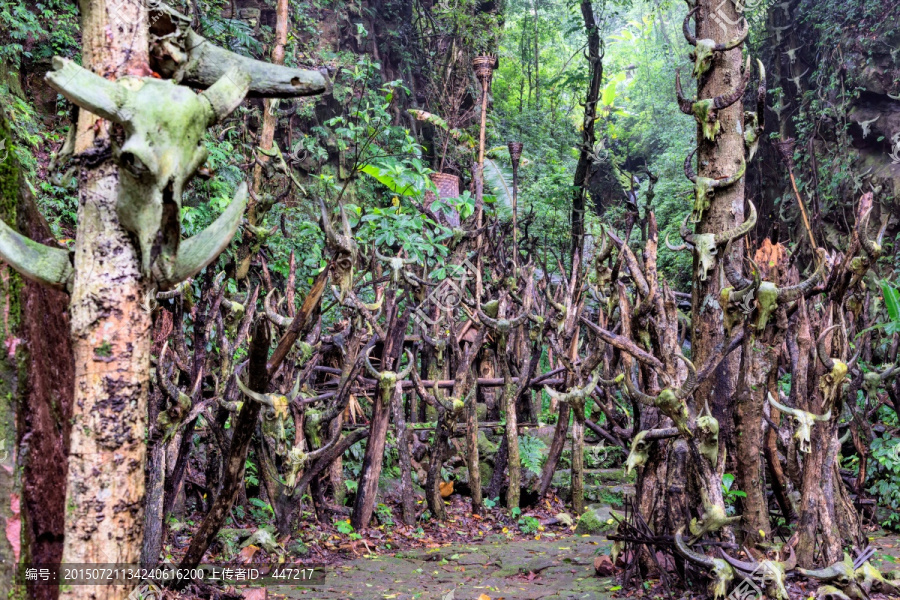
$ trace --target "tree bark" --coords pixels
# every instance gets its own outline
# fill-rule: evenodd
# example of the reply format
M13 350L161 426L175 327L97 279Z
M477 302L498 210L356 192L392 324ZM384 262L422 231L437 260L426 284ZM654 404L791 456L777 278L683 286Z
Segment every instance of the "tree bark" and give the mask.
M393 390L391 398L391 406L393 411L395 428L398 447L399 464L401 473L399 493L401 500L402 518L404 523L409 526L414 525L416 520L415 499L412 486L411 469L411 456L409 444L409 435L404 414L402 385L398 383Z
M571 255L583 256L584 244L587 185L590 172L591 160L595 142L595 128L596 110L603 73L601 49L602 45L598 26L594 14L592 0L582 0L580 8L587 37L587 58L589 62L590 76L584 107L584 116L582 126L582 141L574 178L571 217Z
M697 364L705 363L725 338L723 312L718 300L722 287L719 277L709 277L703 282L699 277L699 263L695 252L693 269L692 302L692 359ZM743 102L739 100L731 106L717 112L722 130L715 143L705 140L698 124L698 172L699 177L720 178L731 176L737 171L745 154L743 135ZM731 353L719 366L714 375L699 387L695 396L699 400L708 399L713 414L726 431L732 420L733 408L731 399L736 390L740 353ZM731 229L744 221L745 182L743 178L733 185L716 191L715 197L696 229L697 233L717 233ZM724 42L738 38L741 32L742 15L737 13L732 3L723 4L718 0L699 0L700 10L697 14L697 37ZM698 86L699 98L711 98L732 91L740 80L743 51L740 47L726 52L715 52L710 71ZM732 243L730 258L735 267L740 270L744 253L744 241L740 238ZM717 11L724 12L726 18L716 21L712 17ZM725 434L722 438L732 443L733 436ZM726 260L724 252L719 251L718 260ZM734 447L727 447L727 453L733 453Z
M0 497L0 522L5 525L6 535L0 538L0 597L11 597L16 571L25 561L47 565L60 563L62 552L65 512L65 466L67 460L74 380L74 366L69 331L66 294L23 279L11 268L0 263L0 340L7 342L0 352ZM38 211L17 160L10 128L4 112L0 109L0 140L4 141L5 157L0 163L0 219L31 239L46 244L54 243L50 228ZM28 591L28 598L52 600L58 597L59 589L53 586L32 586Z
M90 156L94 166L82 172L74 261L75 271L70 310L75 368L74 405L66 499L65 538L62 562L72 564L97 563L138 563L143 535L148 383L150 364L150 315L144 306L149 292L140 273L140 256L117 216L118 169L112 159L109 124L84 110L79 111L75 156ZM95 0L81 0L83 64L97 74L113 79L131 73L145 73L149 71L147 9L145 3L124 3L114 12L105 10L105 3ZM60 592L62 598L122 599L130 593L129 586L73 586Z
M357 494L351 524L357 530L367 527L375 508L379 480L382 469L383 456L391 409L390 401L385 401L383 394L379 392L373 405L369 436L357 488ZM397 306L394 304L387 329L390 333L385 341L382 353L384 368L389 368L393 365L398 365L403 348L404 335L410 314L397 315ZM385 301L393 304L393 298Z

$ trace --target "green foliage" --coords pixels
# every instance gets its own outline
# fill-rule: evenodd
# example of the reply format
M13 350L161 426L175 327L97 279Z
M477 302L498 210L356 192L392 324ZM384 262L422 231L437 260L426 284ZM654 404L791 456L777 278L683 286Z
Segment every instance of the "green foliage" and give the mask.
M258 486L259 482L256 463L248 459L245 462L245 474L244 476L245 484L249 486Z
M881 286L886 309L890 320L885 327L885 333L891 335L900 332L900 290L890 284L886 281L882 281Z
M525 516L517 520L518 527L523 535L531 535L537 532L541 525L539 520L532 516Z
M386 505L382 503L378 503L375 510L375 515L381 525L390 526L394 525L393 515L391 509Z
M521 464L524 469L535 475L540 475L542 467L547 455L546 451L547 446L541 439L527 435L519 435L519 445Z
M334 525L337 531L342 534L347 535L352 533L355 531L349 520L342 520L334 522Z
M877 499L879 505L888 509L888 515L882 526L896 530L900 530L900 438L884 437L876 437L871 443L871 456L873 460L869 461L868 477L873 483L869 490Z
M249 501L252 506L249 511L254 520L260 525L270 523L273 521L275 516L272 506L259 498L250 498Z
M733 507L736 499L741 498L746 498L746 493L742 491L732 488L736 477L732 474L726 473L722 477L722 489L725 502L727 507Z

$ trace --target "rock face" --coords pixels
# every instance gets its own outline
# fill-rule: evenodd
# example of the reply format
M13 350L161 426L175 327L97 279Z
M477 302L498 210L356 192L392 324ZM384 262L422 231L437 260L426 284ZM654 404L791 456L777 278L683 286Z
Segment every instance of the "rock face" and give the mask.
M793 149L794 173L801 183L801 192L811 210L812 228L823 233L824 240L835 246L848 230L842 213L848 203L856 203L864 192L875 191L876 207L869 226L873 235L884 215L897 212L896 205L900 200L900 32L896 25L900 16L900 2L871 3L860 0L790 3L787 13L778 2L770 5L763 41L751 52L762 57L766 67L768 89L765 133L760 144L760 155L751 163L748 178L749 192L759 198L760 218L756 233L761 237L785 238L784 228L799 226L799 215L783 206L784 197L794 200L785 163L776 148L777 141L791 139L797 141ZM896 218L888 227L885 240L897 233Z

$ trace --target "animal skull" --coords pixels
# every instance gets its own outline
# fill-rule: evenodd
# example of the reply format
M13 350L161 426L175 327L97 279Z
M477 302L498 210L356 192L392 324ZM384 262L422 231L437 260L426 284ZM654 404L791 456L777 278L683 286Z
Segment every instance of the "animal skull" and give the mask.
M140 251L142 272L145 276L152 275L162 289L166 289L199 271L215 258L230 241L239 222L247 198L235 198L235 207L225 213L225 222L217 222L196 238L181 243L181 204L184 187L207 158L207 153L202 143L206 129L229 114L241 103L249 88L250 76L241 70L232 70L199 96L189 88L160 78L126 76L113 83L68 60L56 57L53 61L53 70L46 75L50 85L80 107L122 126L125 136L122 146L113 150L120 169L120 184L116 210L122 226L135 237Z
M821 416L806 412L795 408L791 408L781 404L775 400L770 392L768 396L770 404L782 412L789 415L794 419L795 429L794 438L798 443L798 448L801 453L810 453L811 449L811 432L813 425L817 422L827 422L832 418L830 409L826 414Z
M719 447L719 422L712 416L707 403L704 408L707 414L702 414L697 418L696 423L699 433L698 437L700 441L699 446L699 450L700 454L707 458L713 467L717 466Z
M630 451L626 463L626 474L630 474L635 468L644 466L647 462L649 458L649 453L651 444L651 440L644 440L648 432L645 430L638 433L632 442Z

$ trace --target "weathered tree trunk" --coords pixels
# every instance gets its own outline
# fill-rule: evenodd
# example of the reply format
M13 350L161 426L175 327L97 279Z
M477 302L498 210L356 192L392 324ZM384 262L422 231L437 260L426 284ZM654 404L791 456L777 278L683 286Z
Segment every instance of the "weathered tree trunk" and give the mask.
M692 294L692 358L696 364L703 364L712 354L725 337L722 308L717 301L722 287L719 277L709 277L704 281L700 281L698 259L695 252ZM743 135L743 102L739 100L728 108L718 111L722 132L715 143L704 140L698 125L698 173L699 177L720 178L734 175L745 155ZM722 362L713 376L698 389L696 396L699 400L708 399L714 416L725 429L732 419L731 397L735 393L740 356L736 351ZM731 229L744 220L744 179L733 185L716 191L715 197L697 229L697 233L717 233ZM729 2L722 5L718 0L699 0L700 10L697 14L697 37L725 42L740 37L742 17ZM710 98L730 92L741 79L742 51L741 47L725 52L715 52L709 74L698 88L700 98ZM744 241L736 240L732 245L730 257L739 270L744 252ZM717 11L724 12L725 18L716 21L711 18ZM720 251L718 258L725 261L724 254ZM724 435L723 439L730 441L730 436Z
M142 277L137 249L120 223L115 209L118 195L118 169L112 159L109 124L84 110L79 111L75 156L92 156L93 166L82 173L74 260L75 272L70 307L75 368L75 393L66 499L65 538L62 561L71 564L100 563L137 563L140 557L145 480L148 380L150 368L150 313L146 307L148 291ZM100 0L81 0L83 65L101 76L116 78L128 73L148 73L148 39L147 6L143 3L123 3L113 12ZM73 586L61 591L63 599L90 598L114 600L128 596L129 586Z
M584 111L581 147L574 177L571 220L572 257L576 254L583 257L585 226L585 218L587 187L595 141L595 126L596 110L603 73L600 32L594 14L594 8L591 0L582 0L580 8L587 37L587 58L589 62L590 76L584 107ZM535 50L537 59L537 48Z
M554 435L547 453L547 459L542 469L542 474L537 492L539 497L544 497L549 490L553 476L557 466L563 450L567 436L570 417L570 409L569 405L565 403L561 403L558 408L558 419L554 431Z
M385 400L384 395L379 392L373 405L369 436L358 483L357 492L351 523L357 531L368 526L377 501L378 482L381 474L385 443L390 418L391 408L389 399ZM394 304L386 331L390 332L384 343L382 354L384 369L389 369L393 365L399 364L403 348L404 335L410 314L397 315L397 306ZM386 301L393 305L393 298Z
M478 443L478 435L477 394L471 402L466 405L465 410L466 432L466 453L467 471L471 493L471 509L473 514L481 514L483 502L482 495L479 448Z
M411 456L409 444L409 433L404 415L402 383L398 382L393 390L391 400L391 406L393 410L396 435L398 446L398 452L401 475L399 493L401 500L402 518L404 523L410 526L414 525L416 520L415 499L412 488L411 467Z
M164 534L164 510L166 463L166 445L162 439L149 442L146 471L145 522L141 553L141 565L149 569L158 562ZM155 420L159 412L158 407L160 403L161 393L157 385L155 389L150 396L150 405L158 408L149 411L149 418L151 423Z
M572 430L572 453L571 476L571 487L573 511L577 516L583 513L585 508L584 491L584 435L585 413L584 399L579 402L574 402L571 407L574 415Z
M36 564L56 564L60 562L64 529L65 487L60 471L67 459L74 370L67 312L68 295L23 279L12 269L0 262L0 340L5 342L0 349L0 522L4 523L6 535L0 538L0 597L11 597L16 571L26 561ZM4 112L0 109L0 137L6 152L0 164L0 219L31 239L50 244L52 237L49 227L38 211L16 158L10 127ZM28 591L28 598L52 600L58 597L59 589L53 586L33 586Z
M507 380L503 389L503 400L505 405L507 452L507 469L509 477L509 484L507 492L507 508L511 510L519 507L521 482L521 461L519 449L515 385L509 380L509 370L507 366L504 375Z
M746 496L742 502L742 522L747 542L752 545L771 538L771 528L766 497L766 484L762 467L763 439L763 408L765 404L770 373L777 367L778 353L773 343L767 343L754 334L749 334L745 342L739 387L735 399L735 417L736 429L739 433L736 440L739 489L745 492ZM772 330L762 333L766 338L771 339Z

